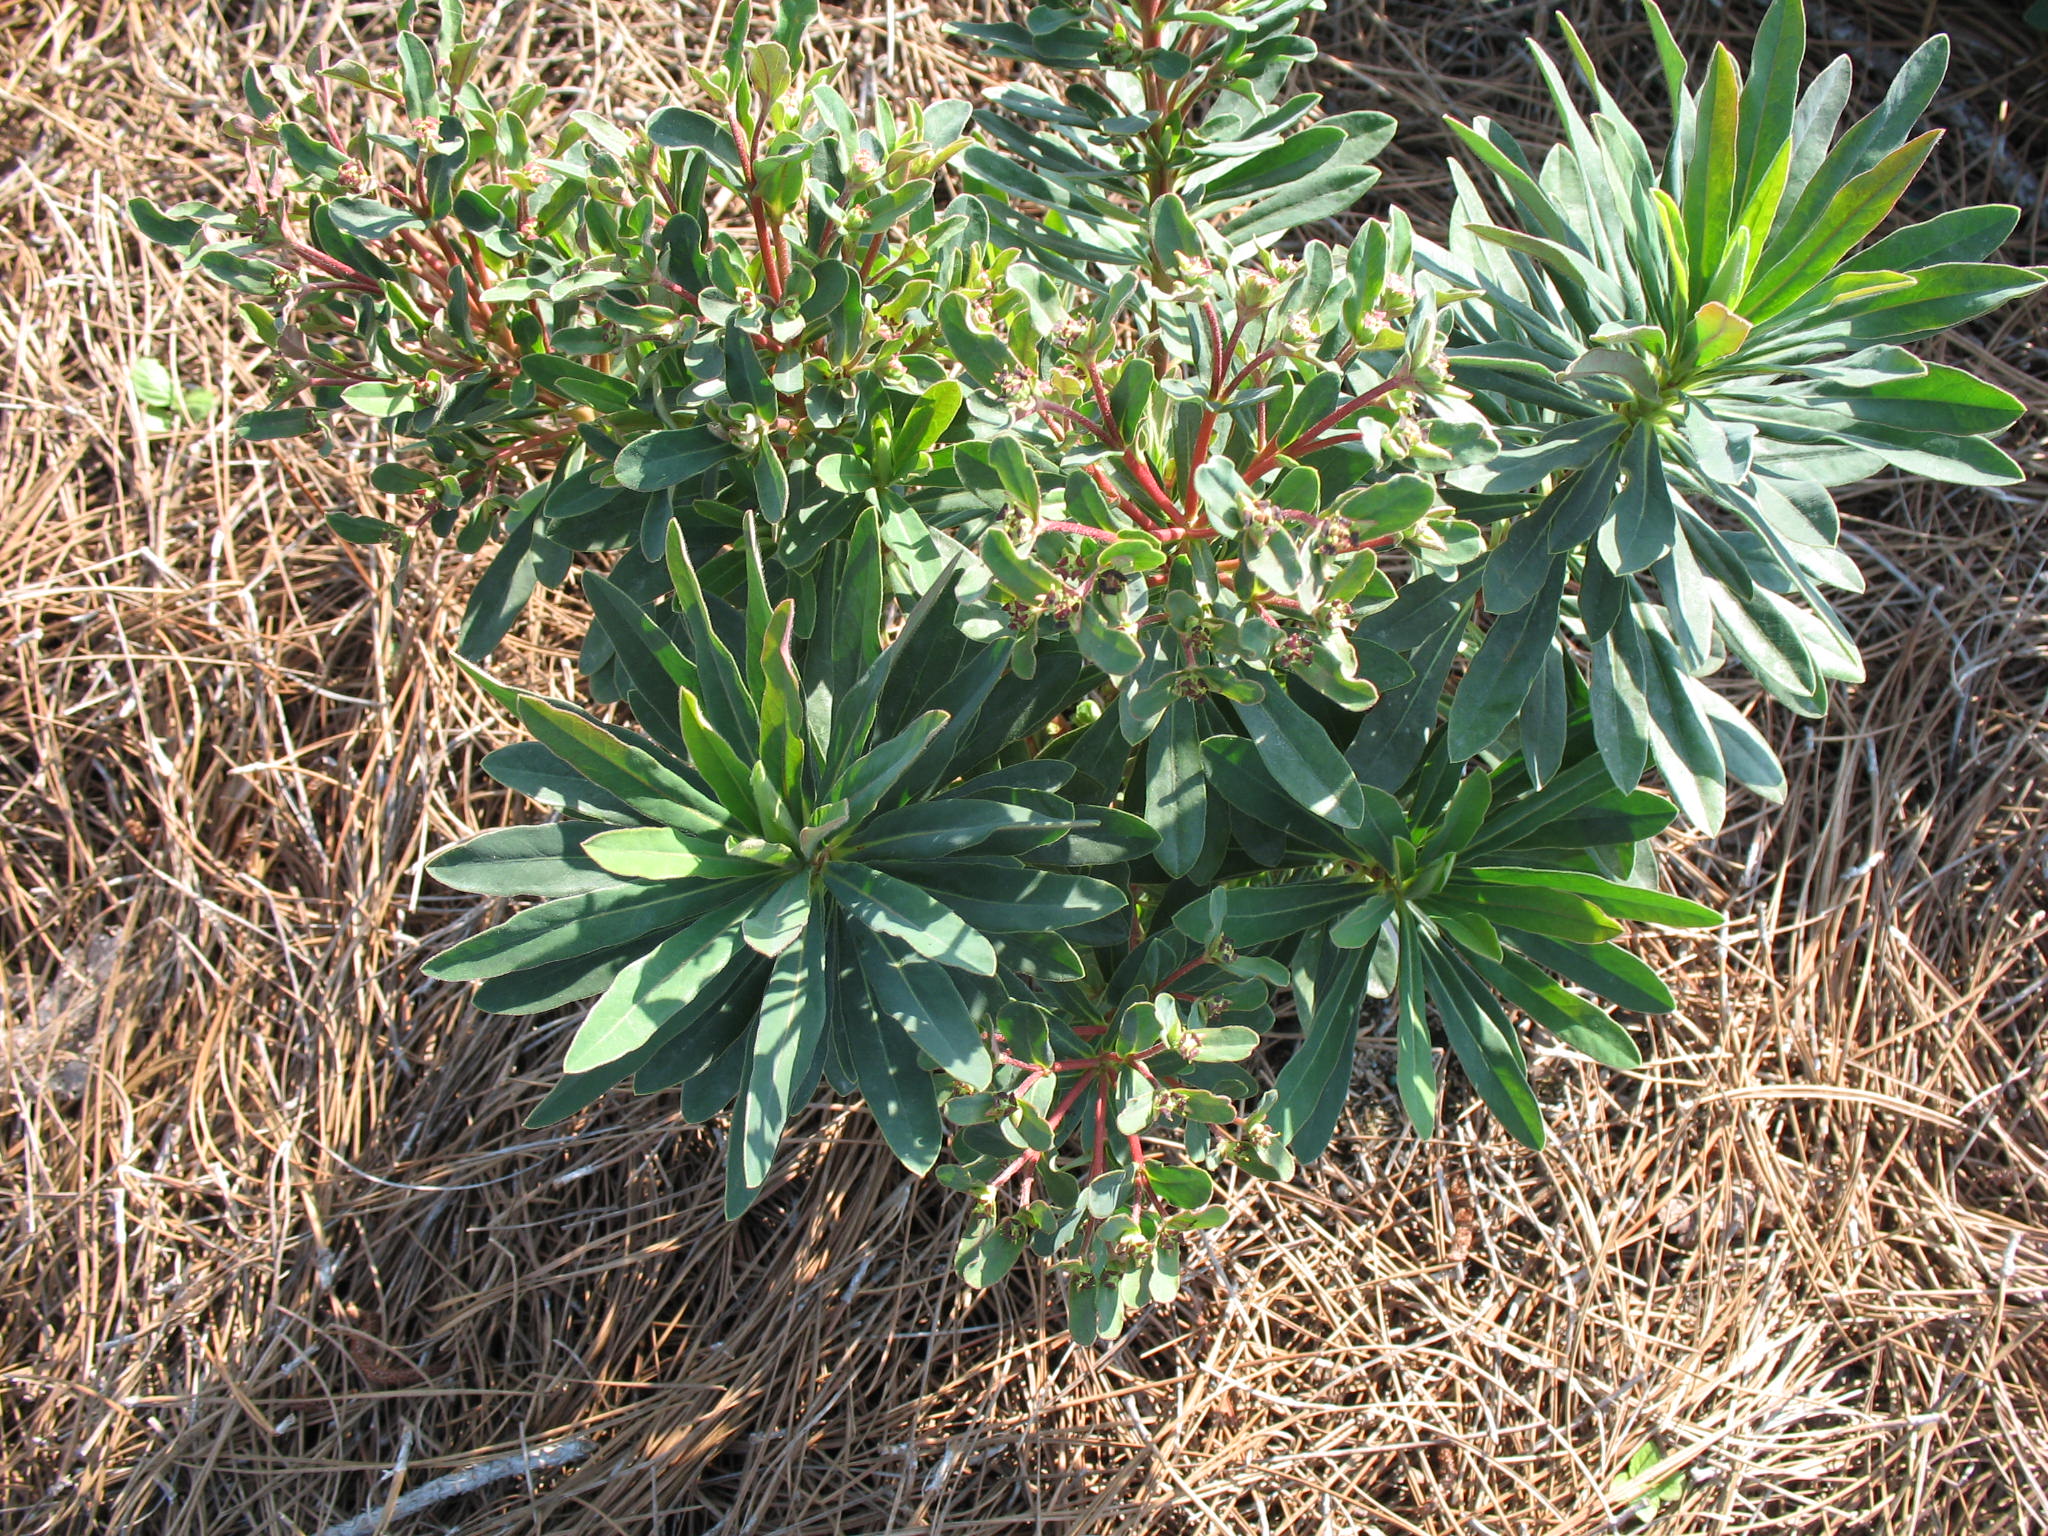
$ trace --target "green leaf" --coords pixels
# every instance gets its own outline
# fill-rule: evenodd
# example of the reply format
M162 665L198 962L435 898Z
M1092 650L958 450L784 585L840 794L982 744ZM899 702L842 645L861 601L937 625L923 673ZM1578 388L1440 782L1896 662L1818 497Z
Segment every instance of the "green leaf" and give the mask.
M1849 71L1845 60L1838 60L1810 87L1795 116L1795 138L1798 148L1788 190L1798 201L1780 210L1772 244L1799 238L1850 179L1866 171L1906 142L1913 126L1931 102L1946 71L1950 44L1942 34L1921 45L1899 69L1880 106L1853 125L1829 150L1827 140L1847 93ZM1817 99L1818 111L1810 114L1807 107Z
M650 492L666 489L703 476L734 456L730 443L702 426L656 431L636 439L621 449L613 468L619 483L631 490Z
M1641 842L1662 832L1676 817L1674 802L1650 790L1636 790L1625 795L1610 788L1607 793L1585 808L1553 818L1516 841L1516 851L1550 849L1582 850L1594 847L1613 847Z
M1481 831L1492 803L1492 781L1490 775L1480 770L1466 774L1459 782L1437 828L1431 835L1426 846L1427 857L1435 859L1464 850Z
M1583 896L1617 919L1646 922L1674 928L1719 927L1725 919L1711 909L1677 896L1637 886L1620 884L1591 874L1558 869L1499 865L1467 865L1461 867L1461 874L1481 883L1553 889Z
M955 1257L955 1270L964 1283L976 1289L986 1288L1000 1281L1014 1265L1026 1248L1025 1239L1007 1224L992 1217L983 1216L976 1219L965 1235Z
M1367 957L1355 949L1335 950L1309 942L1296 954L1294 979L1297 1009L1302 1022L1303 1041L1279 1072L1269 1121L1281 1134L1295 1157L1306 1160L1323 1155L1350 1094L1360 1011L1364 1003L1368 978Z
M951 974L943 965L925 962L906 952L906 946L857 928L848 934L876 1008L902 1026L910 1041L948 1075L977 1092L987 1088L992 1079L993 1063L987 1046Z
M1260 703L1238 703L1235 707L1261 759L1275 781L1300 804L1341 828L1359 827L1365 815L1359 784L1346 760L1320 724L1296 705L1276 679Z
M563 1122L586 1109L633 1075L659 1048L664 1040L658 1036L622 1058L587 1072L565 1074L522 1122L525 1129L544 1129Z
M696 695L685 688L678 690L680 734L688 750L691 764L705 779L714 796L737 820L754 827L758 817L753 807L750 774L754 761L748 742L749 755L742 759L706 719Z
M346 542L361 546L380 546L385 544L405 542L409 536L402 526L378 518L341 513L329 513L326 518L327 526Z
M1175 699L1148 741L1145 786L1145 818L1160 834L1160 844L1154 856L1170 877L1178 878L1188 873L1199 860L1207 833L1207 788L1199 723L1193 700Z
M1187 1164L1171 1164L1153 1158L1145 1166L1145 1177L1150 1188L1166 1203L1181 1209L1190 1210L1206 1206L1214 1196L1213 1181L1208 1173L1198 1166Z
M1472 911L1496 924L1504 924L1575 943L1598 943L1621 932L1621 925L1584 898L1554 887L1490 885L1479 882L1477 871L1463 870L1432 902Z
M404 414L418 407L414 388L409 384L368 381L349 386L341 391L341 398L356 411L373 418L384 419Z
M742 926L743 938L749 947L770 959L779 956L804 933L813 915L813 893L811 877L807 870L800 870L784 879L749 915Z
M907 1033L884 1024L871 997L863 971L857 967L839 974L834 1004L857 1087L896 1157L919 1176L930 1171L943 1148L945 1136L934 1077L918 1060L918 1048Z
M562 396L573 403L586 405L605 413L628 410L637 399L637 390L632 383L562 357L545 354L530 354L520 360L521 371L537 385Z
M1611 784L1596 757L1581 759L1552 779L1540 790L1491 804L1488 820L1467 846L1468 854L1475 855L1514 844L1535 832L1550 821L1611 792Z
M669 826L624 828L598 832L583 843L587 857L618 878L645 881L710 880L751 877L772 872L774 866L755 859L735 857L726 852L723 839L707 840L691 837Z
M683 620L689 644L689 658L698 670L698 690L706 721L727 740L749 751L757 748L760 731L760 710L736 661L713 626L705 596L679 527L671 521L666 528L666 561L676 596L676 609Z
M946 711L931 710L917 717L908 726L849 765L832 789L833 796L847 804L850 824L859 827L951 721Z
M414 214L365 198L347 197L334 200L325 205L325 212L340 231L359 240L374 241L386 238L402 230L424 228L423 221Z
M1614 1492L1635 1502L1639 1514L1645 1519L1654 1519L1661 1505L1682 1498L1686 1487L1686 1474L1683 1468L1665 1477L1653 1478L1655 1471L1667 1458L1656 1440L1647 1440L1632 1453L1623 1476L1615 1480Z
M1097 806L1078 806L1073 808L1088 823L1044 846L1027 851L1023 856L1038 864L1066 866L1098 866L1132 862L1156 851L1159 836L1143 819L1123 811Z
M1248 948L1270 943L1336 920L1372 894L1372 888L1362 882L1343 880L1307 880L1276 885L1232 888L1226 891L1224 933L1237 947ZM1186 925L1203 921L1197 907L1183 907L1175 920L1177 928L1200 941L1207 936Z
M893 438L891 448L893 463L905 466L913 456L927 451L937 444L953 421L964 398L964 392L957 380L945 379L933 384L925 390L903 420Z
M1646 964L1629 952L1612 944L1584 945L1559 942L1530 932L1503 933L1504 941L1536 963L1616 1005L1647 1013L1671 1012L1676 1004L1667 987Z
M1593 724L1599 753L1616 788L1631 789L1640 780L1649 750L1649 712L1643 680L1647 670L1640 633L1625 608L1611 630L1592 647L1591 687Z
M1232 1062L1244 1060L1259 1046L1259 1035L1252 1029L1240 1026L1222 1026L1189 1030L1180 1052L1193 1062Z
M1599 553L1612 572L1624 575L1646 570L1674 546L1677 538L1677 510L1667 482L1654 427L1641 423L1631 434L1622 457L1627 482L1614 500L1611 519L1600 534Z
M1751 321L1717 301L1704 304L1694 317L1691 328L1691 339L1696 365L1702 368L1712 367L1737 353L1747 340L1753 328ZM1642 437L1651 429L1639 424L1633 436Z
M738 173L741 163L739 150L729 130L704 113L689 108L670 106L655 112L647 121L646 129L649 139L659 147L674 151L701 151L729 172Z
M794 599L785 599L775 607L759 644L760 710L760 765L786 805L800 804L802 787L802 766L806 752L805 707L802 684L797 675L792 648L796 620Z
M1144 660L1144 653L1134 636L1108 622L1100 602L1091 600L1083 603L1075 627L1075 638L1083 655L1093 664L1112 677L1125 678L1136 672Z
M819 1054L828 1021L823 925L812 925L802 941L777 959L761 1001L752 1048L730 1135L725 1209L730 1219L742 1213L765 1182L790 1115L806 1100L817 1083Z
M1861 250L1843 264L1849 270L1913 272L1936 263L1979 263L1998 249L2012 233L2020 212L2013 205L1988 205L1949 211L1897 230Z
M127 211L131 220L142 235L153 243L173 248L187 247L198 239L204 227L197 219L175 217L160 211L148 198L136 197L127 202Z
M581 852L586 839L602 829L594 823L555 823L491 830L441 850L427 861L426 869L441 885L479 895L558 898L618 887L619 880Z
M423 964L422 971L437 979L453 981L483 980L620 946L647 934L688 926L731 899L731 888L714 885L681 889L637 885L547 901L458 943Z
M997 475L1011 506L1028 518L1037 518L1040 506L1040 491L1036 475L1030 464L1022 443L1015 436L1001 435L988 442L989 463Z
M1716 43L1698 100L1691 154L1685 173L1683 209L1695 289L1703 288L1719 266L1727 242L1739 169L1738 159L1740 99L1740 77L1732 54L1724 45Z
M1466 760L1488 747L1518 715L1540 668L1554 647L1567 564L1561 554L1551 559L1549 573L1539 593L1516 611L1495 617L1479 650L1453 696L1446 734L1447 750L1454 761Z
M1769 163L1790 140L1799 87L1799 75L1805 52L1807 31L1802 0L1775 0L1759 27L1751 54L1751 72L1741 94L1737 159L1740 175L1736 191L1738 201L1748 200Z
M439 116L439 103L436 91L436 75L432 53L425 41L409 31L401 31L397 38L403 99L407 116L414 121Z
M1470 606L1458 587L1476 586L1476 576L1467 576L1448 590L1460 593L1456 600L1445 597L1427 607L1432 624L1411 642L1416 678L1388 692L1374 709L1366 713L1345 756L1363 783L1388 791L1398 788L1420 761L1438 723L1443 689L1462 647ZM1437 584L1411 580L1406 593ZM1391 612L1401 608L1403 599L1398 598Z
M997 957L989 941L928 892L894 876L856 863L835 861L825 866L825 883L849 913L877 933L898 939L926 958L980 975L994 975Z
M694 688L698 681L696 669L647 611L609 579L592 570L581 574L582 589L592 608L594 617L636 692L670 724L672 736L675 712L666 706L678 688Z
M667 1019L693 1002L741 950L740 918L761 898L758 889L726 902L680 932L673 934L623 971L588 1014L571 1041L563 1066L569 1072L589 1071L615 1061L648 1041Z
M867 863L889 860L938 858L979 845L1001 831L1037 832L1040 842L1052 841L1078 823L1046 817L1022 805L972 798L951 798L910 805L872 818L848 844Z
M1401 912L1395 988L1397 1048L1396 1080L1398 1091L1410 1121L1421 1139L1433 1137L1436 1128L1437 1102L1436 1076L1426 1015L1426 987L1421 954L1422 940L1419 925L1411 911Z
M1622 1071L1640 1068L1642 1058L1632 1038L1606 1012L1556 983L1550 976L1520 956L1511 953L1494 960L1466 951L1465 958L1510 1005L1521 1010L1540 1026L1599 1063Z
M315 413L307 407L249 412L238 417L235 426L235 435L240 441L251 442L273 441L307 435L315 429Z
M1617 415L1607 414L1550 428L1534 444L1499 454L1485 466L1483 490L1490 494L1511 494L1532 490L1551 474L1585 468L1609 453L1628 429L1629 423Z
M1052 870L1029 868L1006 861L949 859L898 867L982 933L997 934L1061 930L1100 920L1121 910L1129 903L1122 889L1103 880Z
M1473 975L1460 959L1424 941L1420 958L1449 1043L1479 1095L1514 1138L1531 1149L1541 1149L1546 1140L1543 1121L1518 1050L1510 1038L1505 1021L1494 1014L1488 996L1467 981Z
M524 695L518 705L519 718L536 739L569 766L646 818L681 831L719 835L738 830L721 807L642 749L621 740L576 712Z
M1607 520L1619 466L1618 448L1572 475L1547 494L1536 510L1516 520L1500 543L1489 553L1483 570L1485 607L1496 616L1517 612L1535 597L1550 577L1556 555L1576 550Z
M739 1083L741 1068L737 1061L731 1062L729 1086L717 1082L723 1064L735 1055L754 1022L767 967L751 956L738 958L684 1008L668 1018L649 1043L592 1076L632 1063L635 1093L644 1095L684 1083L684 1111L689 1116L698 1097L712 1097L716 1103L696 1113L699 1120L729 1102Z
M1306 844L1339 857L1353 856L1356 851L1343 835L1285 794L1262 762L1253 744L1241 737L1209 737L1202 742L1206 776L1225 801L1263 825L1273 827Z
M1659 633L1644 634L1648 665L1645 679L1651 754L1671 793L1689 819L1704 831L1719 832L1725 808L1725 769L1716 734L1694 699L1706 689L1684 674L1672 644Z
M504 543L475 587L465 608L457 655L472 662L487 657L518 620L539 580L544 552L551 548L561 553L538 533L539 517L532 515L521 518L509 532Z
M1781 243L1775 240L1744 294L1742 308L1753 321L1764 321L1796 302L1881 223L1910 184L1941 135L1935 129L1893 151L1868 170L1852 178L1794 242L1780 250Z
M1907 429L1917 432L1956 435L1994 434L2011 425L2027 408L2017 397L1957 369L1930 363L1915 377L1891 378L1861 386L1837 386L1823 380L1814 392L1862 422Z
M639 820L631 808L587 779L538 742L520 742L487 754L480 765L488 776L550 810L613 824L630 824Z
M1371 945L1382 935L1387 919L1394 911L1394 902L1390 896L1376 894L1347 912L1328 928L1328 938L1332 944L1345 949L1360 949Z

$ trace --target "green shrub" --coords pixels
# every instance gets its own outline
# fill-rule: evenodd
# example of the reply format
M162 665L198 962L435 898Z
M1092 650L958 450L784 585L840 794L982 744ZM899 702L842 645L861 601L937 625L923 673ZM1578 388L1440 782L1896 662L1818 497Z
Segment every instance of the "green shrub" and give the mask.
M483 896L539 899L430 963L497 1014L589 1006L534 1125L564 1120L618 1085L677 1090L692 1121L730 1111L727 1210L746 1210L819 1077L867 1102L895 1154L974 1198L959 1269L987 1285L1029 1248L1063 1267L1077 1337L1113 1334L1131 1307L1174 1293L1185 1233L1219 1223L1218 1169L1282 1178L1333 1135L1368 998L1390 1004L1401 1098L1420 1133L1434 1129L1441 1046L1517 1141L1543 1144L1518 1018L1617 1070L1640 1059L1610 1011L1668 1011L1672 995L1617 939L1626 923L1707 926L1715 915L1658 889L1651 841L1677 814L1718 827L1729 777L1770 798L1783 780L1765 740L1707 680L1731 658L1790 709L1815 715L1860 662L1823 589L1857 589L1828 490L1885 467L1981 485L2020 478L1990 439L2020 412L2010 395L1902 348L2038 287L2044 274L1987 264L2015 210L1954 211L1868 243L1922 161L1943 44L1916 53L1879 109L1836 136L1848 76L1838 63L1801 93L1802 11L1779 0L1748 77L1719 49L1695 85L1654 8L1676 122L1661 166L1571 45L1598 109L1589 120L1541 53L1565 138L1534 160L1495 124L1453 125L1472 157L1445 247L1390 210L1340 247L1298 233L1359 203L1393 123L1287 91L1311 0L1241 0L1200 11L1092 0L959 31L1058 84L859 117L802 45L813 0L791 0L760 41L742 14L696 99L631 128L482 90L453 4L434 43L402 30L395 69L251 74L239 128L273 197L242 208L133 205L139 228L232 289L276 365L275 397L239 425L257 441L373 424L395 455L372 476L410 515L330 519L344 538L407 547L422 529L493 555L464 619L463 655L485 660L538 585L578 579L593 616L580 660L597 713L479 680L531 734L485 766L557 819L485 833L435 856L442 882ZM1247 1068L1279 1009L1299 1028L1270 1088Z

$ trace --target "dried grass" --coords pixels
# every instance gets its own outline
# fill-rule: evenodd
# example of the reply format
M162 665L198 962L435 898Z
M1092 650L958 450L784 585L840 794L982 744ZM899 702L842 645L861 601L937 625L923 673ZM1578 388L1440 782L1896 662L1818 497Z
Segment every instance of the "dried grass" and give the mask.
M318 515L367 495L357 464L233 444L218 425L148 438L120 384L138 355L241 401L259 387L215 297L124 232L114 210L134 190L189 196L237 174L210 131L243 59L352 48L387 12L281 0L240 11L23 0L0 23L0 826L0 980L9 1204L0 1253L0 1526L21 1532L313 1532L488 1459L586 1437L589 1459L391 1521L393 1530L583 1533L1593 1531L1631 1523L1615 1479L1652 1437L1689 1475L1663 1531L2000 1531L2042 1526L2048 1496L2048 1104L2044 1104L2044 854L2048 854L2048 494L1874 486L1848 509L1874 595L1857 606L1873 676L1819 729L1773 715L1792 778L1789 802L1679 850L1678 883L1738 914L1725 938L1671 949L1685 1008L1647 1031L1655 1059L1634 1078L1545 1059L1557 1141L1530 1157L1469 1112L1424 1144L1396 1124L1379 1049L1365 1051L1355 1112L1329 1159L1292 1187L1250 1185L1181 1299L1106 1352L1071 1350L1040 1279L967 1294L946 1273L959 1205L904 1178L860 1116L816 1108L761 1208L734 1227L719 1220L715 1138L652 1102L619 1101L545 1137L518 1125L554 1067L563 1029L481 1020L416 962L477 916L419 876L429 846L514 814L475 766L507 733L447 666L467 562L430 555L405 576L334 544ZM1436 111L1526 119L1537 98L1513 37L1552 7L1407 0L1325 18L1340 104L1386 106L1408 123L1385 186L1424 217L1436 212ZM2044 162L2048 86L2004 6L1893 1L1820 19L1895 55L1938 14L1960 43L1936 199L1980 198ZM544 72L582 103L627 110L656 98L710 31L701 7L504 4L498 69ZM859 81L892 93L976 84L927 5L864 5L829 22ZM2043 399L2040 303L1955 343L1995 378ZM569 688L571 615L543 610L515 640L509 670ZM1573 7L1624 81L1650 73L1641 28L1620 0ZM1741 35L1755 7L1679 5L1684 31ZM2012 255L2043 260L2039 180ZM2038 416L2019 435L2030 464L2043 462Z

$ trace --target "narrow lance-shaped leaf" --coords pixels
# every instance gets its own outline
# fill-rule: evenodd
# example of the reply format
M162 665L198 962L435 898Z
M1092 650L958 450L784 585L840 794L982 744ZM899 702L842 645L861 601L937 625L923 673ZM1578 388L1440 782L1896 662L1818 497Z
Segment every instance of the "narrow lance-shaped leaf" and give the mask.
M828 1020L823 925L812 926L801 943L785 951L776 962L761 1001L753 1045L730 1136L725 1208L730 1218L743 1213L765 1183L789 1117L816 1085L819 1054Z
M730 962L741 946L740 919L760 896L752 890L718 908L652 949L643 959L626 968L589 1013L572 1040L563 1065L570 1072L590 1071L627 1054L648 1040L669 1017L689 1004Z
M1147 745L1146 820L1160 833L1161 843L1154 856L1169 875L1178 878L1191 870L1201 855L1206 835L1207 789L1196 710L1193 701L1176 698L1153 733Z
M927 959L982 975L994 975L997 958L988 940L927 892L892 875L854 863L836 861L826 866L826 884L851 915L875 932L899 940Z
M760 661L761 678L760 746L761 762L784 802L793 806L801 802L802 772L805 757L804 698L790 648L795 620L793 601L786 599L776 607L761 640Z
M1397 972L1394 994L1396 1009L1397 1055L1396 1080L1400 1097L1418 1136L1426 1140L1435 1134L1437 1100L1436 1077L1427 1024L1425 983L1421 960L1419 927L1413 914L1405 911L1400 915Z
M581 714L525 696L519 702L519 716L529 731L557 757L646 818L685 832L722 835L732 823L724 809L645 750L623 741Z
M1698 99L1692 152L1686 171L1683 205L1694 285L1703 289L1718 269L1727 243L1739 170L1740 76L1732 54L1723 44L1715 44L1706 80Z
M1341 827L1357 827L1365 814L1356 776L1320 724L1289 699L1277 676L1260 702L1235 705L1266 768L1285 791L1305 807Z

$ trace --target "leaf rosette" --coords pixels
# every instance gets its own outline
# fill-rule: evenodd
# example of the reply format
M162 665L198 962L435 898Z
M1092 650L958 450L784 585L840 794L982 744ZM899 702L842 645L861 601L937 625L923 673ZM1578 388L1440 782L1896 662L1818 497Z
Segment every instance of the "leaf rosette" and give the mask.
M1673 108L1673 131L1660 162L1602 84L1570 22L1559 19L1596 111L1582 116L1558 67L1531 43L1565 136L1536 163L1496 122L1450 123L1491 188L1452 166L1458 189L1448 247L1419 246L1422 266L1483 301L1459 305L1452 371L1500 423L1509 450L1461 478L1477 492L1541 497L1491 544L1478 593L1494 625L1450 714L1451 751L1462 758L1487 746L1566 656L1586 658L1599 749L1617 784L1631 786L1653 765L1695 825L1719 829L1729 777L1774 800L1784 777L1764 739L1701 680L1732 659L1796 714L1823 715L1830 683L1861 681L1862 661L1826 590L1862 591L1862 576L1838 547L1839 518L1831 490L1887 468L1966 485L2016 484L2023 472L1990 440L2022 414L2022 401L1956 368L1915 358L1904 347L2039 289L2045 274L1986 261L2015 226L2017 208L1954 209L1872 240L1941 135L1916 129L1946 70L1947 38L1935 37L1906 60L1879 106L1836 135L1849 90L1849 61L1838 59L1801 90L1807 26L1800 0L1777 0L1759 28L1749 75L1718 45L1697 84L1660 11L1646 2Z
M1158 839L1137 817L1060 798L1070 766L1034 762L958 778L959 765L978 763L1005 710L1031 709L1036 690L1005 681L999 650L971 658L945 691L951 709L915 710L917 668L943 659L935 593L881 645L880 537L870 514L848 544L836 627L797 664L792 602L770 603L756 550L746 610L721 615L704 596L684 541L672 533L668 551L685 649L600 577L587 577L594 604L636 683L629 693L643 732L605 723L578 708L499 690L534 738L486 759L493 776L567 818L552 825L489 831L436 855L429 869L446 884L480 894L547 898L429 961L430 975L480 983L477 1005L493 1012L532 1012L595 997L567 1050L564 1079L534 1114L534 1125L565 1119L629 1077L639 1093L679 1087L691 1119L735 1105L727 1203L736 1213L758 1194L789 1115L807 1101L820 1073L867 1098L895 1152L920 1173L939 1155L941 1083L986 1088L993 1064L978 1022L1011 973L1078 965L1061 933L1098 927L1128 904L1124 889L1072 868L1108 866L1147 854Z

